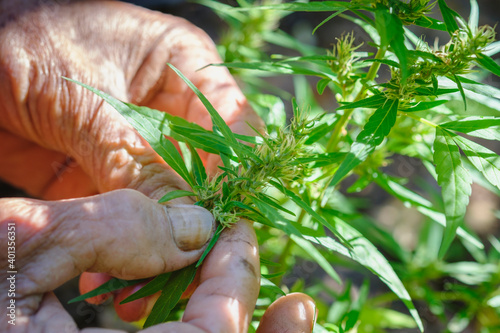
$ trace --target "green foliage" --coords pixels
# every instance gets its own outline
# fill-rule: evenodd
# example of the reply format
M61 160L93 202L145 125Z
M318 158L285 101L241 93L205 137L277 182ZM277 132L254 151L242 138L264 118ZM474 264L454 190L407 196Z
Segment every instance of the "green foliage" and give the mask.
M425 329L427 314L422 320L414 304L414 300L451 332L459 332L469 325L479 326L482 333L498 332L500 324L500 241L491 234L487 240L474 234L464 222L473 182L500 196L500 157L487 143L497 143L500 139L500 89L479 82L489 75L500 75L500 66L492 57L499 49L494 28L479 25L479 9L475 0L471 0L471 13L467 22L443 0L371 0L296 2L238 0L238 8L208 0L201 0L201 4L211 7L230 26L218 46L225 63L211 65L228 67L240 80L251 104L266 122L267 132L250 137L234 134L210 103L180 71L170 66L203 102L213 121L212 131L159 111L124 103L83 84L115 107L190 186L192 191L172 191L159 201L164 202L183 196L193 196L197 204L210 210L219 223L216 235L196 266L200 265L222 231L243 217L254 221L261 252L262 288L254 318L253 327L272 300L285 293L302 290L316 299L319 320L314 332L385 332L390 329L411 328ZM325 18L311 33L324 29L329 21L345 19L360 26L372 40L362 45L351 32L338 37L329 51L306 45L277 28L280 19L295 12L324 12ZM419 214L419 226L407 231L414 236L414 245L404 245L396 233L376 221L369 200L360 200L352 193L373 189L372 183L402 205L405 215ZM165 291L174 283L181 290L179 275L189 280L196 268L190 267L154 280L132 298L163 290L146 325L166 320L180 295L170 295ZM431 46L412 32L413 26L447 32L450 40ZM219 155L223 163L217 176L209 177L197 150ZM373 282L355 286L339 266L369 277L377 276L389 289L375 288ZM267 84L264 79L272 75L286 75L294 82L295 96ZM324 278L294 276L292 268L312 262L324 272ZM402 158L419 162L409 167L412 175L393 176L386 168ZM273 45L294 50L293 55L267 55L266 48ZM326 111L316 99L321 95L332 100ZM410 315L395 310L398 299L407 306ZM316 78L316 91L312 90L304 76ZM182 156L166 137L180 142ZM441 12L442 21L428 16L435 11ZM384 71L391 75L387 80L378 75ZM344 286L332 288L331 280Z

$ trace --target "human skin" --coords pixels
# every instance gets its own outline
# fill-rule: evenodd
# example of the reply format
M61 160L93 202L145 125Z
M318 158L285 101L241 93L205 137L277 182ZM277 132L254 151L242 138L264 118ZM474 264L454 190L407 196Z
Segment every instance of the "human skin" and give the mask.
M132 279L148 277L183 267L197 261L213 231L213 219L205 210L191 206L174 206L193 203L188 199L177 199L170 208L156 202L166 191L188 188L123 118L95 95L61 78L70 77L102 90L122 100L158 109L210 128L210 116L189 88L166 66L167 62L179 68L207 97L235 132L246 133L246 120L256 127L261 125L228 71L218 66L195 71L208 64L220 61L211 40L200 30L182 19L117 2L70 2L62 5L45 1L40 5L33 1L0 1L0 178L24 190L36 199L0 198L2 291L6 282L6 224L16 223L16 294L18 326L9 326L3 319L0 327L17 332L40 332L77 331L76 325L52 293L53 289L83 272L106 273L121 278ZM246 332L257 297L259 285L259 266L257 242L250 222L243 221L225 231L201 268L199 284L190 299L182 322L164 324L149 328L143 332ZM309 332L314 320L314 305L306 295L299 295L270 308L266 318L279 314L280 322L290 323L292 318L304 318L298 323L294 322L294 332ZM273 332L275 321L264 320L259 330ZM204 155L209 170L214 170L217 159ZM121 313L137 315L137 309L121 305ZM141 308L143 317L151 307L150 299ZM306 309L306 316L298 316L297 308ZM0 296L2 304L9 301L5 293ZM101 329L85 329L84 332L106 332Z

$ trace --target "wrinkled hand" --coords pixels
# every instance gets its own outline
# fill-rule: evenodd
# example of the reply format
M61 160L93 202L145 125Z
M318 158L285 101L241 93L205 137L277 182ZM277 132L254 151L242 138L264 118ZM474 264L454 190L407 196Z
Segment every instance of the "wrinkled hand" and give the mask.
M15 223L17 240L16 283L17 326L10 326L2 319L2 327L22 332L52 332L77 330L74 323L50 291L84 271L106 273L120 278L131 279L148 277L183 267L198 259L212 233L212 216L186 199L179 199L169 208L155 201L171 189L188 189L180 179L118 113L93 94L61 78L70 77L100 89L122 100L159 109L195 122L207 128L211 126L209 115L189 88L166 65L167 61L180 69L208 98L235 132L245 132L245 121L260 125L235 82L224 68L210 67L197 72L202 66L220 61L211 40L201 31L184 20L117 2L82 3L36 6L30 1L0 1L0 151L0 177L35 197L52 200L79 198L59 201L43 201L31 199L0 199L1 242L4 249L7 223ZM223 234L201 269L198 286L188 304L182 323L170 323L156 326L144 331L221 332L245 332L258 294L259 264L256 238L249 222L242 222ZM304 295L292 295L282 299L269 308L259 330L280 332L293 325L293 331L310 331L314 315L313 302ZM151 309L152 299L143 301L139 312L144 316ZM5 248L0 256L2 275L7 261ZM8 301L5 293L0 296L3 305ZM120 310L127 317L127 304ZM212 166L217 162L208 158L207 163ZM91 285L94 275L87 275Z

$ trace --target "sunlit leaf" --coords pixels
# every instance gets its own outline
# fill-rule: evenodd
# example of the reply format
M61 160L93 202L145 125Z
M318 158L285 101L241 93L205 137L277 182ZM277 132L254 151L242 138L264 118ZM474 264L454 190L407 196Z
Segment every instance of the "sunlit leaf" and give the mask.
M158 200L158 203L162 203L170 201L177 198L189 196L196 196L196 194L190 191L180 190L173 190L164 195L163 197Z
M152 295L161 290L169 280L171 274L170 272L164 273L157 276L140 289L120 302L120 304L124 304L138 299Z
M399 102L398 100L387 100L380 108L376 110L365 125L363 129L359 134L352 146L350 151L342 163L339 167L332 180L329 186L334 186L350 172L355 167L365 160L371 152L373 152L377 146L381 144L384 138L388 135L396 120Z
M494 152L472 141L460 136L454 136L453 139L463 151L470 161L484 176L490 183L500 189L500 157Z
M468 171L464 168L461 162L459 150L453 139L453 134L438 127L436 130L436 138L434 142L434 162L436 166L436 171L438 175L438 184L441 186L447 223L446 224L445 232L440 250L440 257L443 257L455 237L457 228L462 224L471 191L471 178Z
M127 120L151 146L165 161L168 165L182 177L189 185L194 186L194 182L185 165L181 156L172 142L166 139L159 129L155 126L146 118L132 109L126 104L103 92L87 85L71 79L67 79L91 91L102 98L107 102Z
M180 270L172 272L168 282L162 289L161 294L153 307L149 316L144 324L144 328L146 328L166 321L171 311L178 302L182 294L193 280L196 272L195 263Z
M68 304L85 300L85 299L97 296L108 293L114 291L146 281L146 279L130 280L126 280L115 278L113 278L98 287L84 294L74 298L69 301L68 300Z

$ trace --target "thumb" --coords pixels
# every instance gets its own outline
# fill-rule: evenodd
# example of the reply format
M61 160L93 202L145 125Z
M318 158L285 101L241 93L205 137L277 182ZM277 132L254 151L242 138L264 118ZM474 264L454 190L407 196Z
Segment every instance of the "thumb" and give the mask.
M29 296L42 294L56 288L68 280L85 271L102 272L124 279L139 279L182 268L196 261L202 252L213 231L214 220L211 214L201 207L190 205L161 205L135 190L118 190L95 196L79 199L50 202L28 199L0 199L0 227L5 228L13 223L16 227L16 245L17 251L16 262L18 289L16 296L24 301ZM2 264L7 263L7 259L3 257ZM8 252L3 250L2 255Z
M287 332L308 333L312 332L316 318L316 307L312 298L305 294L301 293L294 293L281 297L271 304L264 314L257 329L257 333Z

